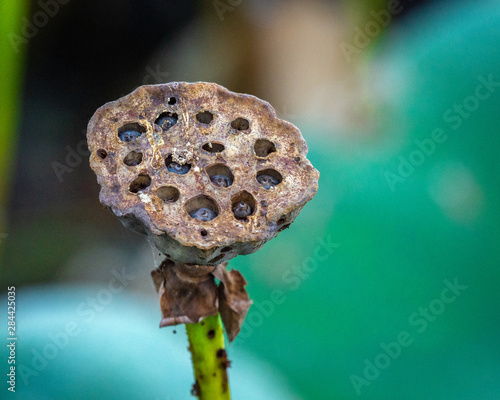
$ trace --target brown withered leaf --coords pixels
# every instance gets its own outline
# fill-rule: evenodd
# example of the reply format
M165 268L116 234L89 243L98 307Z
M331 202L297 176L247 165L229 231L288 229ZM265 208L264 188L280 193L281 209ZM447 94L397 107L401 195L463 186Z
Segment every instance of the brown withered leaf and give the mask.
M152 277L155 285L158 291L162 316L160 327L169 326L184 323L197 323L202 319L208 316L218 314L217 286L214 280L213 275L208 272L195 277L191 274L187 275L185 269L186 265L173 263L172 261L166 259L159 268L152 272Z
M216 266L213 275L220 281L219 288L219 311L227 333L230 342L234 340L240 331L243 322L248 310L253 302L249 298L249 296L244 286L248 283L238 270L227 271L226 267L227 263Z
M151 274L155 288L156 292L158 293L164 281L164 277L162 273L161 267L159 267L151 272Z

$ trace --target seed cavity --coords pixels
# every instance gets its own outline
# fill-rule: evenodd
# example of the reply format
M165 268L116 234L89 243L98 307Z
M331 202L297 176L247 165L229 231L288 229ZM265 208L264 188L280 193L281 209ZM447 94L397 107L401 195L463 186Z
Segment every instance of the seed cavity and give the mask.
M143 156L144 155L140 152L132 151L124 158L123 162L128 166L134 166L138 165L142 162Z
M225 148L225 146L223 144L214 142L207 142L209 143L205 143L202 147L203 150L210 153L217 153L222 152Z
M143 190L150 186L151 182L151 177L147 174L141 174L133 181L132 181L129 187L129 191L133 193L138 193L138 192Z
M215 175L211 177L211 180L214 185L218 187L227 187L231 186L232 182L227 176L221 175Z
M180 193L178 189L172 186L163 186L159 188L158 189L156 193L159 198L166 202L170 202L171 203L175 202L179 199Z
M282 175L277 171L273 169L267 169L258 172L256 178L257 181L264 189L269 190L273 188L281 183L283 179Z
M237 118L231 122L231 126L232 128L240 131L245 130L247 130L249 127L249 121L246 119L239 117L241 118Z
M260 157L264 158L268 156L272 153L276 151L276 147L274 143L266 139L258 139L255 143L254 147L254 151L257 156Z
M188 214L192 218L196 219L203 222L207 222L217 217L219 213L219 208L216 202L211 198L205 195L199 195L187 201L185 205L185 209Z
M212 122L213 118L213 114L207 111L206 111L196 114L196 117L197 121L203 124L209 124Z
M178 122L178 114L169 112L165 112L161 114L160 114L158 118L156 119L155 124L161 127L164 132L165 132Z
M215 212L207 208L202 207L190 213L191 217L199 220L205 222L207 222L215 218L216 216Z
M213 185L219 187L227 187L231 186L234 180L234 176L230 168L223 164L215 164L206 168L207 174L208 174Z
M168 171L177 174L183 175L187 174L190 170L191 168L191 164L179 164L175 162L172 160L172 156L170 155L165 159L165 163Z
M244 219L249 216L252 212L250 205L243 201L239 201L241 202L234 203L233 206L233 212L236 218L239 219Z
M102 149L98 149L96 153L99 158L104 159L106 158L108 154L107 154L106 150Z
M232 211L236 219L246 221L248 221L247 217L248 217L254 213L256 205L256 202L253 196L249 192L243 191L238 194L232 198Z
M118 131L118 136L121 141L126 142L130 142L135 140L141 136L142 134L146 132L146 128L143 126L137 123L130 123L122 126Z

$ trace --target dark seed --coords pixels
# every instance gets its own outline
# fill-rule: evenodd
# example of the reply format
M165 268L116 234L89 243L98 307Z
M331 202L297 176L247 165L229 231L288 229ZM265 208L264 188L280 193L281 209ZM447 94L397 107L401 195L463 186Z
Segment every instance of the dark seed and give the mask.
M266 189L268 190L272 187L273 187L279 183L277 179L271 176L267 175L261 175L257 177L257 181Z
M250 205L243 201L234 204L233 207L233 212L236 218L239 219L244 219L251 214L252 211Z
M203 207L198 209L191 212L190 215L191 217L199 220L204 222L208 222L216 217L216 215L212 210Z
M142 135L142 133L138 131L134 130L126 130L124 131L119 133L119 138L124 142L130 142L136 139Z
M171 162L167 164L167 167L168 171L173 173L180 174L182 175L188 173L191 167L191 165L189 164L181 164L183 165L173 162Z
M178 122L178 118L177 114L174 114L168 113L166 114L161 116L156 120L156 124L160 126L163 130L164 131L166 131Z
M220 187L227 187L231 186L232 182L231 178L223 175L215 175L211 177L211 180L214 185Z

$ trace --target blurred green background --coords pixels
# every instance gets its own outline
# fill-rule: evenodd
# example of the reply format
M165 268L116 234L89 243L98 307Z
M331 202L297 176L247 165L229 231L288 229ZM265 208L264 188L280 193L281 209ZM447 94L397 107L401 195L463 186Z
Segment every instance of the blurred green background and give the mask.
M309 145L309 158L321 174L319 193L304 209L293 225L258 252L229 262L245 275L254 302L238 339L229 347L230 379L234 399L500 399L500 206L500 4L496 1L307 1L148 1L65 1L0 2L0 118L0 169L5 180L0 200L1 291L6 299L8 286L17 286L17 393L7 393L7 382L0 391L21 399L187 399L193 379L183 327L158 329L160 312L149 274L158 261L146 240L127 230L98 202L98 185L89 165L84 130L96 108L129 92L141 84L174 81L214 81L234 91L250 93L269 101L281 117L298 125ZM107 287L117 274L122 278L119 293L111 293ZM2 374L8 372L6 347L1 352ZM7 306L0 313L7 322Z

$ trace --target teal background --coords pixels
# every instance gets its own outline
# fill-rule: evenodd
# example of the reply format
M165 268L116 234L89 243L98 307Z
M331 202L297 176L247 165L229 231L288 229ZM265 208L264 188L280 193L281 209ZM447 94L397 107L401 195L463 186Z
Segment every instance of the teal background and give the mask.
M372 362L382 350L379 344L393 342L402 331L409 331L413 340L378 378L360 387L360 399L500 399L499 227L500 221L499 171L500 92L497 88L455 131L443 118L444 111L472 95L480 82L477 77L491 75L500 83L500 9L497 3L490 2L479 7L475 4L456 8L445 15L428 12L415 22L384 38L367 63L372 77L383 83L384 105L379 104L373 128L357 142L345 140L309 140L311 161L321 173L319 192L304 210L292 227L254 256L236 260L232 265L246 272L251 292L255 300L268 299L273 288L280 287L286 294L286 299L243 344L267 356L289 376L306 398L354 399L358 397L350 380L352 374L364 378L365 358ZM443 129L447 137L404 182L396 183L392 192L384 174L388 171L397 175L401 156L409 161L409 154L418 148L413 141L428 139L435 128ZM311 256L319 238L329 236L341 246L294 290L282 280L282 273L292 266L302 265ZM440 297L446 279L455 280L468 287L420 333L409 321L411 315ZM300 125L306 137L316 128Z

